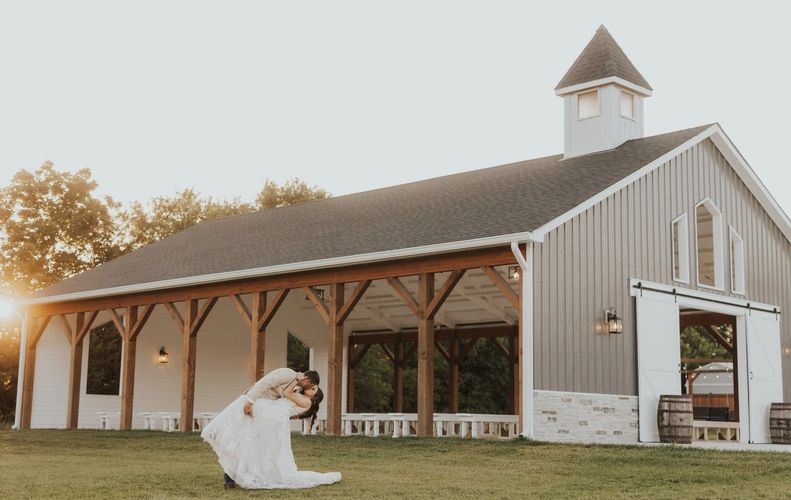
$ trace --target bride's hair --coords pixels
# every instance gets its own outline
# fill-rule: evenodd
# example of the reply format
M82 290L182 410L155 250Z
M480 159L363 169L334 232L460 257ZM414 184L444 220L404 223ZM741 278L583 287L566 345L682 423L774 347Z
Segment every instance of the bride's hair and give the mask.
M323 393L320 388L316 387L316 392L312 399L310 407L303 412L293 417L300 420L310 418L309 430L312 430L320 405L323 399Z

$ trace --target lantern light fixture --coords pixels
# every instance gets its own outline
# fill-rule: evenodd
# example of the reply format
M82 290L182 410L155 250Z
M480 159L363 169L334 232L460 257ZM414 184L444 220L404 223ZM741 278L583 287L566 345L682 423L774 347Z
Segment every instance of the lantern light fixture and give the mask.
M510 280L517 281L520 279L520 270L519 266L509 266L508 269L508 277Z
M164 346L161 346L157 358L159 363L162 364L167 364L169 355Z
M622 334L623 330L622 319L617 316L617 313L614 307L611 307L605 311L605 321L606 331L610 334Z
M324 289L320 288L313 286L315 287L310 287L315 294L319 300L324 301L325 292ZM305 300L310 300L307 294L305 296Z

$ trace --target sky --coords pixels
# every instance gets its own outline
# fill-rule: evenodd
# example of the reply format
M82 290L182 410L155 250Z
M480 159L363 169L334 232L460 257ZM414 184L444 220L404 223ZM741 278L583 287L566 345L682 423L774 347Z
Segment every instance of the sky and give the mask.
M207 196L252 200L267 177L281 183L294 175L339 195L563 152L562 101L552 91L599 25L604 24L655 90L645 104L646 136L718 121L787 213L791 213L791 163L788 153L791 98L785 88L791 80L791 8L787 2L669 1L526 2L522 1L254 1L16 2L0 0L0 186L4 186L18 169L34 169L49 159L62 171L90 167L102 193L123 202L149 199L190 187Z

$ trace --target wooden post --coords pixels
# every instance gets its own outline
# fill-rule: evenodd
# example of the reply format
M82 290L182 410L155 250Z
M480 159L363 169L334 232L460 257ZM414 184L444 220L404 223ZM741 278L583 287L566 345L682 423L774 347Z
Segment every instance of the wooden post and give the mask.
M511 398L510 399L510 413L516 415L519 411L518 403L519 399L519 386L518 382L519 376L519 360L518 345L517 341L518 337L518 325L514 329L514 334L508 337L509 345L509 353Z
M193 325L195 324L197 316L198 300L193 299L185 301L183 320L183 353L181 399L180 418L180 432L191 432L193 425L195 374L196 363L197 333L193 334Z
M433 437L434 389L434 320L428 308L433 299L435 291L434 273L423 273L419 275L418 294L418 374L417 431L419 437Z
M399 413L403 412L404 377L405 353L405 346L400 334L395 346L394 379L393 387L394 397L394 412Z
M353 361L354 357L354 344L350 341L347 348L347 413L354 413L354 374L356 365Z
M450 400L449 409L450 413L458 413L459 379L459 366L460 362L459 357L459 340L456 334L455 329L451 333L449 357L449 370L450 384L449 382Z
M264 371L265 349L265 329L259 329L258 320L266 311L267 299L267 291L252 293L252 310L251 317L256 319L250 322L250 382L254 383L263 376Z
M45 316L41 318L35 318L26 312L27 338L27 342L25 358L25 368L22 405L21 412L20 427L24 429L29 429L31 424L31 418L35 371L36 351L37 344L49 323L51 316Z
M327 393L327 432L331 435L341 435L342 396L343 352L343 322L339 316L345 300L344 294L345 290L343 283L337 283L330 286L329 329L328 370Z
M126 308L124 319L124 331L121 331L123 342L122 378L121 383L121 405L120 430L130 430L132 427L132 421L134 394L134 388L136 356L136 337L132 337L130 334L131 327L137 322L137 307L134 306Z
M71 429L77 429L78 423L82 360L83 344L83 338L76 338L84 325L85 313L81 312L76 314L76 329L71 333L70 350L70 371L68 391L68 404L66 428Z

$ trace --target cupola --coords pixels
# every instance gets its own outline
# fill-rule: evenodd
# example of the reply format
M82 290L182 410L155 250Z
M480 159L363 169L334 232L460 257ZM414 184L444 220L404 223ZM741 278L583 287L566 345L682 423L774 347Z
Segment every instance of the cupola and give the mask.
M634 66L606 28L602 25L555 88L555 94L564 98L564 157L568 158L613 149L630 139L640 138L644 136L643 115L643 99L652 95L652 87Z

